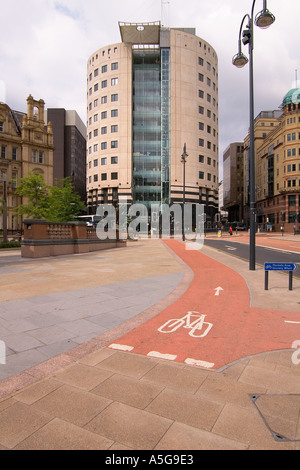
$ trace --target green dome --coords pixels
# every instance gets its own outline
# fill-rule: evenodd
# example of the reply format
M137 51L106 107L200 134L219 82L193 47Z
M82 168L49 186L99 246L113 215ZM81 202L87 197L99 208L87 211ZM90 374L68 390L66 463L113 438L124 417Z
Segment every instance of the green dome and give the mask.
M296 104L300 103L300 88L293 88L286 94L283 100L282 107L284 107L290 104Z

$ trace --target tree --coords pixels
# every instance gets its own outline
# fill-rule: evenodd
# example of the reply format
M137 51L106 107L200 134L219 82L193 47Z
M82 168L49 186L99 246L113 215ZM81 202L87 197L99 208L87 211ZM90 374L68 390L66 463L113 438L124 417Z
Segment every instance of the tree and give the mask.
M21 179L21 183L17 186L16 191L17 195L27 198L26 203L20 205L17 209L18 215L25 215L28 217L36 219L42 219L53 222L68 222L74 220L75 216L79 214L84 208L84 204L81 200L79 195L75 193L72 182L70 178L66 178L56 181L56 186L50 186L45 183L43 175L32 172L29 172L27 177Z
M70 178L64 178L56 181L56 185L49 187L48 202L47 207L45 212L45 216L46 220L54 222L68 222L74 220L77 215L85 208L84 204L78 194L74 192L73 184Z
M27 199L26 203L22 204L18 206L17 211L18 215L24 216L25 215L34 219L44 219L45 211L47 207L48 201L48 187L45 182L42 174L38 174L34 172L29 172L27 177L21 178L21 183L17 186L16 191L17 195Z

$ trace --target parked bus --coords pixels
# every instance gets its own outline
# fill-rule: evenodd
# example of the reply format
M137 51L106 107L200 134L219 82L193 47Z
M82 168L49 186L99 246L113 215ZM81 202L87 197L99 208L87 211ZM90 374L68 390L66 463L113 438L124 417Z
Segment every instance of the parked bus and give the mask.
M81 216L77 216L76 219L77 221L86 222L86 225L89 227L97 228L96 227L99 222L100 222L101 218L100 216L96 215L83 215Z

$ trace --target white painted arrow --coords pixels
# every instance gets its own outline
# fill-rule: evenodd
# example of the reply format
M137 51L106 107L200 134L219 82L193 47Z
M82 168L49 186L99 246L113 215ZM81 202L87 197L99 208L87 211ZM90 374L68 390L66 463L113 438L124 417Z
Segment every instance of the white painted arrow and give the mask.
M216 291L215 296L219 296L221 291L225 290L221 287L216 288L214 290Z

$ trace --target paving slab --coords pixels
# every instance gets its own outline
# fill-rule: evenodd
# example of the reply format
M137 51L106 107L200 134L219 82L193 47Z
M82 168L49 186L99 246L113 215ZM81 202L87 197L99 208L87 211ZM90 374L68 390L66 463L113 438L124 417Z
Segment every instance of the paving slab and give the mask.
M100 457L106 456L105 450L115 453L148 449L173 451L188 450L197 462L196 450L300 450L300 365L293 362L294 348L268 351L249 357L244 357L217 370L209 370L205 368L108 348L113 341L152 318L183 295L192 283L193 272L160 240L131 243L129 251L111 250L95 259L91 256L29 262L18 259L18 254L0 257L0 278L5 275L4 260L15 277L17 288L14 298L12 276L0 290L0 327L6 337L31 332L30 339L35 341L48 340L41 346L18 352L11 348L7 349L12 361L21 363L20 371L12 370L8 376L0 380L0 449L31 450L87 449L102 450ZM255 308L262 308L260 272L248 274L247 263L204 247L206 255L238 272L246 280L252 304ZM108 312L95 309L100 294L104 302L126 299L123 305ZM285 279L281 275L278 279L277 291L272 291L272 303L281 309ZM108 330L79 344L73 339L90 333L91 323ZM50 337L62 325L67 326L74 337L59 341ZM102 276L91 280L83 273L88 273L90 263L97 275L102 269ZM288 307L297 315L298 296L291 297ZM80 303L84 298L90 315L80 316ZM81 265L82 282L77 274L72 279L72 271ZM38 358L30 366L30 356L34 353L44 354ZM39 286L30 287L30 278L38 279L40 274ZM294 323L295 339L300 338L298 326ZM149 290L158 292L158 297L149 295ZM20 340L19 349L26 345Z

